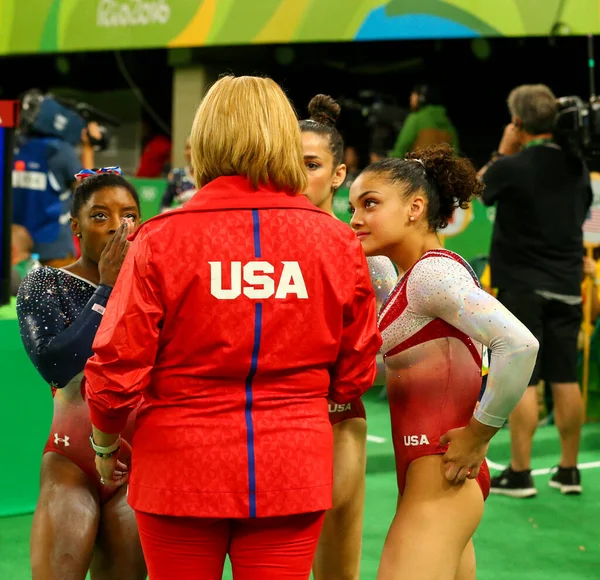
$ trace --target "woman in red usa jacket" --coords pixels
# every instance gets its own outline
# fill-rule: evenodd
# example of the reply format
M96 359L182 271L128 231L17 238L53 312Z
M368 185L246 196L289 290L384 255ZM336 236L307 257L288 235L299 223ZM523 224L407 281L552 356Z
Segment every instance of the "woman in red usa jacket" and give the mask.
M235 580L308 579L325 511L332 503L332 432L328 414L327 395L342 404L357 398L372 385L375 374L375 356L382 342L376 327L376 306L366 261L358 240L345 224L335 222L300 193L307 189L300 134L294 111L281 89L272 80L253 77L224 77L210 89L197 112L191 136L193 164L199 192L184 207L147 221L136 234L101 325L86 372L97 467L108 486L128 477L119 461L120 430L142 394L133 440L129 501L134 510L151 579L221 579L225 556L229 554Z

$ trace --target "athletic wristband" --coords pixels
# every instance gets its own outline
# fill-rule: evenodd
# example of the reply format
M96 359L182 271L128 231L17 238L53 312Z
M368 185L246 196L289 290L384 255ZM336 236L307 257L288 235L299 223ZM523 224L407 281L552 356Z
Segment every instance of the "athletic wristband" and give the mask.
M121 443L121 437L119 436L117 440L112 445L105 447L100 446L96 445L93 439L93 435L90 435L90 443L97 456L103 458L108 458L112 456L120 449Z
M120 448L119 446L116 450L110 453L106 454L96 452L96 456L102 459L107 459L115 455L116 455Z

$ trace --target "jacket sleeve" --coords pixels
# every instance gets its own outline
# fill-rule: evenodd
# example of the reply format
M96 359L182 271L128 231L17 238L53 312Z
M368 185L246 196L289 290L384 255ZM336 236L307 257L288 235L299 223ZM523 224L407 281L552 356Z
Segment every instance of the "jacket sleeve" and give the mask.
M373 385L376 374L376 356L381 346L382 342L377 326L376 300L370 279L368 265L359 241L355 238L351 243L351 250L354 255L353 266L355 270L355 293L352 302L347 306L344 316L342 338L337 360L332 373L329 396L335 401L342 404L349 402L359 397Z
M119 433L125 426L128 416L138 403L142 392L149 383L158 348L159 332L164 310L161 300L157 274L152 261L152 253L148 236L142 233L133 242L121 270L109 304L93 345L94 355L88 362L85 369L87 395L92 424L104 433Z
M59 179L60 183L64 183L69 189L74 189L76 182L75 175L82 169L82 164L74 147L66 142L60 141L54 145L55 149L55 153L48 159L48 166L51 172Z

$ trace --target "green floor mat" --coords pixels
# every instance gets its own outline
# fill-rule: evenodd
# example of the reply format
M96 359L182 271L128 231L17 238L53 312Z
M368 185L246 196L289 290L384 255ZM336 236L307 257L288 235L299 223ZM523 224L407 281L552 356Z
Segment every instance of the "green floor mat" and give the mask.
M587 425L584 430L580 463L588 466L582 472L583 496L564 497L546 485L550 475L536 475L535 481L540 493L533 500L517 500L494 496L487 500L484 518L475 536L479 580L598 580L600 574L600 425ZM394 513L397 495L394 460L391 442L387 403L379 401L374 393L366 397L369 429L367 483L362 570L361 579L374 580L386 532ZM29 580L29 535L31 516L0 519L0 580ZM535 436L533 469L542 470L553 467L558 461L558 440L555 427L543 427ZM503 429L493 440L488 457L493 464L504 465L509 461L509 432ZM224 578L232 578L228 569Z

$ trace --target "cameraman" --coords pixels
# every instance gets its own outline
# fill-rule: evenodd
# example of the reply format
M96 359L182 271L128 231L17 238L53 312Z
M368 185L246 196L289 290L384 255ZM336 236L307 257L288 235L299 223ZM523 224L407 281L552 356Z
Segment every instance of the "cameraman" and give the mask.
M13 223L25 226L34 240L33 252L39 254L41 264L61 268L75 261L75 248L70 225L70 212L72 193L75 183L74 175L84 168L92 168L94 164L94 151L92 143L102 137L96 122L87 123L80 115L64 106L49 95L44 95L34 89L25 95L23 100L20 133L14 159L13 180ZM76 145L81 145L81 158L76 153Z
M484 204L497 206L490 257L492 286L498 289L498 299L527 326L540 342L540 350L529 388L509 418L512 456L509 467L492 481L491 492L517 498L533 497L537 493L530 471L532 441L538 422L537 383L542 379L552 386L556 424L560 434L561 454L559 465L549 484L564 494L579 494L582 490L577 462L583 414L582 398L577 380L577 340L582 318L581 290L583 238L582 228L592 201L592 194L589 173L583 160L564 150L552 139L559 105L552 91L546 85L522 85L511 92L507 103L513 121L506 127L498 150L480 173L486 186L483 196Z

